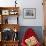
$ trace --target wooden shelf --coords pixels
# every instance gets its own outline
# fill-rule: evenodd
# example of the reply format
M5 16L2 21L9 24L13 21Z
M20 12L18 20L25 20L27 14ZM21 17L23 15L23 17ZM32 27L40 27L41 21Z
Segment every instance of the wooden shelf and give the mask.
M11 42L9 43L15 42L19 42L19 40L14 40L16 41L9 40L11 41L2 41L6 43Z
M6 22L5 20L7 20L7 23L8 23L8 16L14 16L15 17L17 16L17 24L18 24L18 16L19 16L19 7L0 7L1 23L4 24L3 22ZM13 14L9 12L13 12ZM14 11L16 14L14 14ZM5 17L7 18L5 19ZM17 12L17 13L16 12ZM3 21L4 20L4 21Z
M20 7L1 7L0 8L1 9L15 9L16 8L16 9Z
M13 15L17 15L18 17L19 13L18 15L19 7L0 7L0 14L2 14L2 11L6 10L9 14L6 15L10 15L10 12L17 12L17 14L13 14ZM6 13L6 12L5 11L5 13Z
M20 28L20 27L17 23L16 25L14 24L1 24L0 27L1 27L1 31L6 28L9 28L13 30L13 32L15 28L18 32Z
M18 33L19 30L20 28L19 24L18 25L19 7L0 7L0 20L1 20L1 24L0 24L0 32L2 33L4 29L8 28L8 29L12 29L10 30L11 31L11 30L14 31L15 34L15 29L16 29L16 31ZM4 41L4 39L2 39L3 37L1 37L0 46L18 46L18 43L19 41L18 41L18 38L17 41L15 40L14 42L13 39L10 39L9 41ZM8 19L7 18L8 16L14 16L15 17L17 16L16 20L17 19L17 24L8 24ZM15 36L13 37L14 38ZM2 11L4 11L2 12ZM2 36L2 34L1 35ZM18 35L16 34L16 35ZM10 12L11 12L11 13ZM16 12L17 12L17 13ZM6 19L5 19L6 18ZM16 21L15 21L16 22ZM13 35L13 34L12 34ZM17 37L17 36L16 36Z
M3 41L2 43L2 40L0 45L5 46L18 46L18 43L20 42L16 41L4 41L6 42Z

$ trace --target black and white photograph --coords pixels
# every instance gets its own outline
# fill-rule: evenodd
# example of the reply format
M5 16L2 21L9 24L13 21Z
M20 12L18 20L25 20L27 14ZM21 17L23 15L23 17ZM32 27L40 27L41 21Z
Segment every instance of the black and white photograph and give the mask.
M24 8L23 10L24 18L31 19L35 19L36 17L36 8Z

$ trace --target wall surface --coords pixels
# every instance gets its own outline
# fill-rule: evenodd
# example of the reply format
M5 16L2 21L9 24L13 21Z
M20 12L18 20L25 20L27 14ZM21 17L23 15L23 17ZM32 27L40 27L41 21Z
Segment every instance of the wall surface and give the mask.
M43 26L43 11L42 0L31 0L27 1L29 0L26 0L22 1L17 1L20 2L21 9L20 7L21 10L20 13L21 11L20 16L20 22L22 26ZM23 16L23 9L25 8L36 8L36 19L24 19Z
M18 4L16 5L20 7L20 12L19 13L20 15L19 20L19 24L22 26L43 26L44 22L43 24L43 11L42 0L17 0L17 2ZM36 19L24 19L23 16L23 9L25 8L36 8ZM6 6L5 7L15 6L15 2L14 1L16 0L8 0L10 1L6 0L0 0L0 6L2 7Z

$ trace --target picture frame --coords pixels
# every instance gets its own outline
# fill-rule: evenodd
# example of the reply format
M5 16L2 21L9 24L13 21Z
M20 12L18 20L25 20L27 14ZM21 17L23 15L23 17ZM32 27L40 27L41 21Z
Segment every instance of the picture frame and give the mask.
M24 8L23 11L23 17L26 19L35 19L36 17L36 8Z
M2 15L9 15L9 10L2 10Z

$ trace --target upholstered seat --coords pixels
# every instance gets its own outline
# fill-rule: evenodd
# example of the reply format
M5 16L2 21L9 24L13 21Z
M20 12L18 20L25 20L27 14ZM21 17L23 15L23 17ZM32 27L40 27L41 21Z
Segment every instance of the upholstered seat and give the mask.
M27 31L25 33L23 38L22 39L21 45L24 46L33 46L34 43L34 46L41 46L41 45L38 39L37 38L37 34L32 30L34 29L31 28L27 29ZM33 40L34 40L34 41L33 42ZM29 44L28 45L28 43L29 43Z

